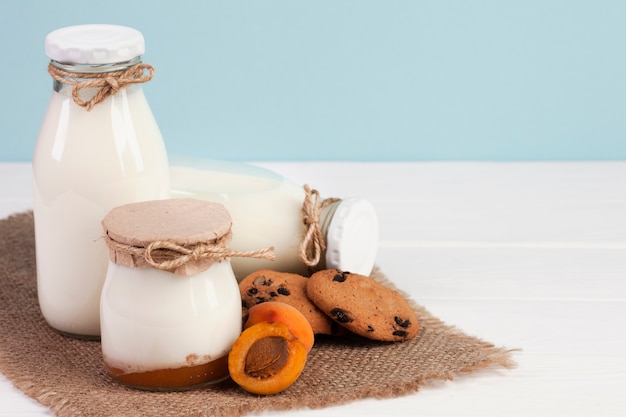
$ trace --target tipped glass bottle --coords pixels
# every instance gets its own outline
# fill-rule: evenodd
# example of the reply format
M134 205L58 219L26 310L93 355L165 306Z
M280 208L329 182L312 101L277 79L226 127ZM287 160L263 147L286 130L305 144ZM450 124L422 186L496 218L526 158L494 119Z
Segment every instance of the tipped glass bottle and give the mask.
M161 134L140 85L151 78L153 68L141 63L141 56L144 52L144 39L141 33L131 28L112 25L82 25L62 28L48 34L45 41L46 54L50 59L49 71L53 78L53 90L36 145L33 158L34 210L39 303L43 316L52 327L63 333L84 338L98 338L100 334L99 301L108 263L107 248L101 237L100 221L113 207L130 202L167 198L169 194L169 180L167 154Z
M231 248L241 251L247 251L262 247L272 246L276 257L274 261L245 258L232 259L231 264L238 280L259 269L270 269L307 275L313 270L334 268L369 276L374 265L378 244L378 225L376 211L368 200L357 198L336 199L331 203L319 207L319 229L326 248L321 250L319 261L309 267L301 258L301 244L308 230L303 217L303 209L307 196L305 188L272 171L256 166L243 163L187 158L173 158L170 168L171 192L172 197L189 197L222 203L228 210L233 220Z

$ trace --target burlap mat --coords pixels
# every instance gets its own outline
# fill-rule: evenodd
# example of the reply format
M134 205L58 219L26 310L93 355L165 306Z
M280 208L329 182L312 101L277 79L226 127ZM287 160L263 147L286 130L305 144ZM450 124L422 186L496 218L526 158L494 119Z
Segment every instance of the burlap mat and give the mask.
M69 339L51 330L40 314L37 300L32 212L15 215L0 221L0 371L20 390L49 408L59 416L186 416L238 416L266 410L283 410L308 407L315 408L339 404L368 397L387 398L414 392L430 380L448 380L461 373L467 373L491 366L514 367L510 351L472 337L444 324L420 306L414 305L422 324L422 330L414 340L402 343L377 343L358 338L325 339L319 338L310 354L305 370L297 382L284 392L273 396L259 397L246 393L229 380L220 384L194 391L161 393L137 391L123 387L112 380L104 370L99 343ZM390 284L379 270L373 276Z

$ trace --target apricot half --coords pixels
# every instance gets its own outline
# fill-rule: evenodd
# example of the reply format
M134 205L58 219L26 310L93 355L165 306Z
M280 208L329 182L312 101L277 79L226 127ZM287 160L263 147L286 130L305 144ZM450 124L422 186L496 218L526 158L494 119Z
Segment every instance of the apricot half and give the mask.
M228 357L228 366L231 378L243 389L254 394L269 395L278 393L286 389L294 383L303 371L307 358L307 351L305 345L290 332L286 324L279 322L260 322L245 329L233 345Z
M265 302L252 306L248 311L248 317L243 327L245 329L262 322L280 322L288 326L290 332L304 344L308 353L314 345L314 332L307 318L296 308L288 304L280 302Z

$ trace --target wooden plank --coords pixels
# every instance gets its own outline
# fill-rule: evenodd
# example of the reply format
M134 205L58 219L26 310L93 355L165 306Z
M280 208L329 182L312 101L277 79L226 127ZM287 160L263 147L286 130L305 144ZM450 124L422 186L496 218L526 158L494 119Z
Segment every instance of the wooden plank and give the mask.
M554 300L626 302L626 255L624 249L572 248L511 248L441 247L397 247L385 246L379 249L378 264L393 282L406 291L422 299L460 299L549 301Z

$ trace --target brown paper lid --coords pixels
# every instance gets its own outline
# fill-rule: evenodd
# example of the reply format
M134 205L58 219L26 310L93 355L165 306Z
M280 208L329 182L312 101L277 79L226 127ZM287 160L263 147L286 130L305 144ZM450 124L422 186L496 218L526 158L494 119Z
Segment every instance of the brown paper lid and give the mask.
M180 199L156 200L128 204L116 207L109 212L101 222L107 239L116 243L115 247L109 243L109 254L112 262L129 267L150 267L144 257L130 249L147 248L152 242L166 242L188 248L201 244L210 244L230 235L232 223L231 217L223 204L187 198ZM180 275L191 275L207 269L216 261L211 258L203 258L185 264L171 271Z

